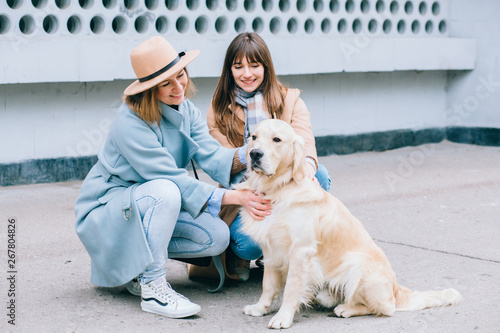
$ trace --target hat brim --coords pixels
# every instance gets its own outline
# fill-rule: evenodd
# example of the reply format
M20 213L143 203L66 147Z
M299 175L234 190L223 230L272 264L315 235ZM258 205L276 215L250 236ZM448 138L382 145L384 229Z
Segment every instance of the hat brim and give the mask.
M157 85L172 75L184 68L198 56L200 52L199 50L190 50L185 53L176 64L166 71L158 76L150 80L143 82L135 81L127 87L124 91L124 95L128 96L137 94L147 90Z

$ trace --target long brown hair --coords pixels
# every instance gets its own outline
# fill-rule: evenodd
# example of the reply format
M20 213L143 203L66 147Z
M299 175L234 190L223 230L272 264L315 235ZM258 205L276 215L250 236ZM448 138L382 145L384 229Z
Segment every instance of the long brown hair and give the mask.
M258 62L262 64L264 68L264 76L263 81L259 89L262 91L264 102L270 117L274 117L281 119L283 113L284 101L287 89L278 79L275 73L271 55L269 50L264 40L256 33L250 32L248 33L242 33L235 37L227 49L220 79L215 90L212 106L214 111L216 125L219 129L228 139L233 145L238 146L243 142L243 133L238 133L237 128L242 125L242 122L232 111L236 105L235 98L235 91L237 87L231 69L233 63L241 61L245 57L249 63Z
M139 118L150 124L156 123L160 125L162 113L159 99L158 98L158 86L155 86L147 90L134 95L125 96L124 102L132 109ZM190 98L196 94L196 88L188 73L186 68L184 68L185 74L187 75L188 81L185 91L185 97Z

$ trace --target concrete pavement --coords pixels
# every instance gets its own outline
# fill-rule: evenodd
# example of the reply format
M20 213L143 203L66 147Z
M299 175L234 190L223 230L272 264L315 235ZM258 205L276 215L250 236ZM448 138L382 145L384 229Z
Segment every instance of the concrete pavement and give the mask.
M330 170L333 180L331 193L338 197L363 223L377 243L386 253L398 277L399 283L417 291L452 287L458 289L465 298L459 306L397 313L391 318L369 316L344 319L334 317L331 310L304 309L296 317L290 332L500 332L500 242L500 148L443 143L379 152L372 152L319 158ZM1 252L0 302L2 310L0 332L268 332L266 326L271 316L256 318L243 315L242 307L257 301L261 290L261 271L254 266L248 283L226 283L222 292L213 295L206 291L216 283L188 280L184 263L168 261L169 281L176 290L202 306L202 313L191 318L175 320L142 312L139 298L129 294L122 288L105 289L92 286L89 281L90 259L74 231L73 205L82 182L69 182L0 188ZM8 225L15 225L15 259L14 268L9 268L8 248L10 236ZM8 323L12 309L11 300L15 303L15 326Z

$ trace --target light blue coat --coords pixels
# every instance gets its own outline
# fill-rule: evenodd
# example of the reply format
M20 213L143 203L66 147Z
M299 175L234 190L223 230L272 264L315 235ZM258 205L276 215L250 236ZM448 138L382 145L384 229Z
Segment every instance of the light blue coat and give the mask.
M133 190L137 185L155 179L169 179L178 186L182 197L182 208L195 218L201 214L216 186L199 181L189 175L185 169L192 157L203 170L217 182L229 188L231 166L236 149L228 149L221 147L219 143L209 135L206 123L202 118L201 112L187 99L179 107L178 111L162 103L162 123L151 125L137 117L133 111L124 103L120 107L103 146L98 155L98 162L90 171L82 185L80 195L75 204L76 224L76 231L91 257L91 282L99 286L110 287L123 285L144 271L153 261L143 230L133 194Z

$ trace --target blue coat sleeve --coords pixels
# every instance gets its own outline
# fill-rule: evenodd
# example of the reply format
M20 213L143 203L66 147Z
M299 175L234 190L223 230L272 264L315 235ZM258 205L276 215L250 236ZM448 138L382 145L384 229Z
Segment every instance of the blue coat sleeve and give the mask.
M229 189L230 176L232 165L232 160L238 149L229 149L221 146L220 143L209 134L208 127L204 119L202 119L201 113L191 102L189 105L191 124L190 134L193 140L198 144L199 148L194 156L194 158L200 166L211 178L225 187Z

